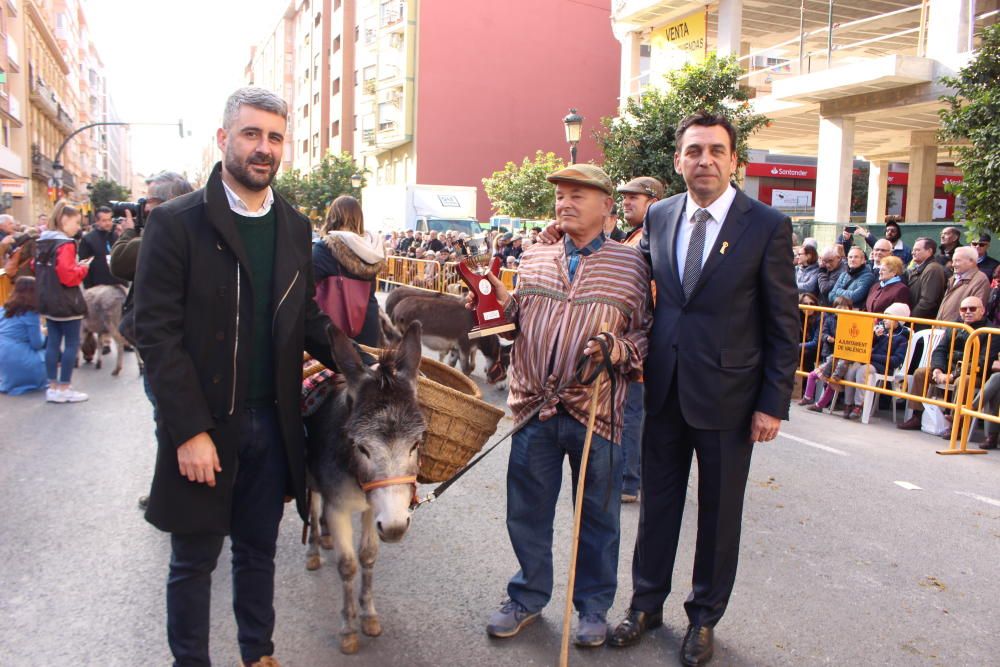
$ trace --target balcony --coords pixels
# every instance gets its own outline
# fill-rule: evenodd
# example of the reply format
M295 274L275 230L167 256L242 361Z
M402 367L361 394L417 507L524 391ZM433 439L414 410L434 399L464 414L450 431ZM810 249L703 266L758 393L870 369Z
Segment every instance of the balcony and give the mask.
M68 134L72 132L74 128L74 121L60 104L57 108L57 115L55 119L57 126Z
M380 4L380 13L379 15L381 28L391 28L395 26L403 24L406 14L405 0L386 0Z
M32 144L32 176L39 178L47 182L53 177L52 160L43 154L37 144Z
M60 107L55 93L45 83L40 77L35 77L30 80L30 101L36 105L42 112L45 115L55 122L58 119Z
M8 60L8 66L11 71L16 72L20 72L19 55L19 45L13 38L8 35L6 39L6 49Z

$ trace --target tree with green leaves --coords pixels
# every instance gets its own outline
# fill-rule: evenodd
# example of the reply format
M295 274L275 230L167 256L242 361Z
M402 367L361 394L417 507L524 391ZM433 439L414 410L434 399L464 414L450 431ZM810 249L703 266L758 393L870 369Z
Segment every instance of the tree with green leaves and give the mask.
M941 111L941 142L956 144L953 149L957 156L956 165L963 170L963 180L946 186L947 190L965 199L966 207L963 215L965 224L976 231L1000 232L1000 189L996 180L1000 174L1000 88L996 85L1000 78L1000 23L986 27L982 32L981 45L974 58L954 77L942 77L941 83L955 89L955 93L941 98L949 107Z
M630 97L620 118L602 118L602 128L593 133L605 156L604 169L614 183L623 183L639 176L652 176L664 183L667 196L686 190L683 178L675 172L673 164L675 149L674 131L677 125L684 117L701 110L726 116L738 131L737 155L740 166L748 162L748 138L761 127L769 123L766 117L750 110L748 91L739 87L739 78L743 73L735 57L720 58L712 52L701 64L689 64L666 75L667 90L649 89L637 100Z
M540 219L551 218L554 214L555 199L553 185L546 180L547 175L563 168L566 163L554 153L537 150L534 159L525 156L520 166L512 162L507 162L503 170L494 172L492 176L482 180L487 195L496 214L526 219Z
M313 171L305 174L295 169L284 172L273 181L274 188L287 200L315 222L322 221L331 202L341 195L350 195L360 199L360 188L354 188L350 182L353 174L362 174L362 188L364 184L363 171L354 162L350 153L345 152L340 154L327 153Z
M123 186L112 180L102 178L92 183L92 187L90 190L90 200L94 209L103 206L108 206L111 201L128 201L131 197L131 190Z

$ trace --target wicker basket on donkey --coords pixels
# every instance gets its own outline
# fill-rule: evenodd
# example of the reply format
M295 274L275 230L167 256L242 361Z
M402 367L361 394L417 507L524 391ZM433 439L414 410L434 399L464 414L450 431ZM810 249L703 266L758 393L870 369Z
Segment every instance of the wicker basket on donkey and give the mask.
M477 385L464 374L442 363L422 356L418 381L417 399L427 423L427 436L421 447L418 482L423 483L440 482L450 478L477 454L496 429L498 422L504 415L503 411L481 400L482 395ZM379 350L360 345L368 352L377 355ZM311 365L321 366L315 360Z

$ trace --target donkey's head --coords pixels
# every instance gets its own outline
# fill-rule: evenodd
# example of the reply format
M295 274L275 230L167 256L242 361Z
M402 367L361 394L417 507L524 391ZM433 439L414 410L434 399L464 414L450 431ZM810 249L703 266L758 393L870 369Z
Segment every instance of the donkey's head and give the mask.
M333 354L338 367L345 377L349 410L344 425L344 434L350 450L349 467L366 493L374 514L376 528L382 541L395 542L402 538L410 523L410 505L413 495L418 467L418 448L425 436L426 425L416 399L417 373L421 356L421 324L414 321L406 330L399 345L381 353L378 365L370 368L364 365L351 341L338 329L332 325L329 332Z
M498 335L491 335L475 339L477 345L487 359L488 365L486 372L486 377L489 384L497 384L506 379L511 357L511 345L502 345Z

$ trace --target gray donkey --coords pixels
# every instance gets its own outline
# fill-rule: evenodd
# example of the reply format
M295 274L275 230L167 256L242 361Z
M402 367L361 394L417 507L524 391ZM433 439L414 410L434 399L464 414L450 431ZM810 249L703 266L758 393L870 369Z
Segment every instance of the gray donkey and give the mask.
M358 603L361 608L360 630L367 636L378 636L382 632L373 600L373 570L378 551L378 539L390 543L400 541L410 525L410 504L415 493L419 449L427 429L416 398L417 374L421 356L421 324L413 321L406 330L398 347L383 350L376 366L365 366L353 345L343 332L332 325L329 332L333 355L345 383L307 419L307 479L312 491L310 502L310 530L306 569L319 569L321 562L318 547L321 509L332 538L343 588L342 627L340 633L340 650L347 655L358 651ZM362 513L360 549L356 554L352 531L352 515ZM354 581L360 559L363 580L357 604L354 597Z

